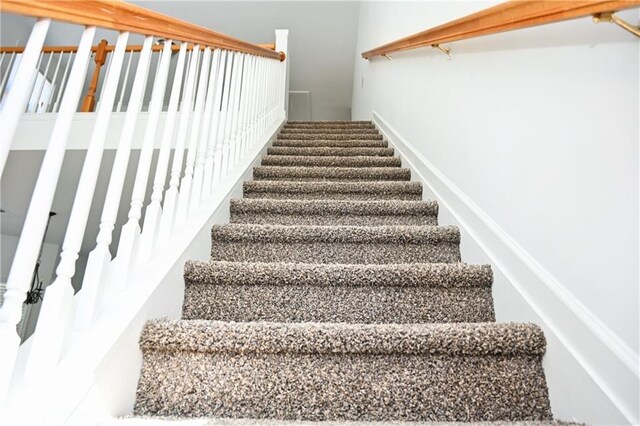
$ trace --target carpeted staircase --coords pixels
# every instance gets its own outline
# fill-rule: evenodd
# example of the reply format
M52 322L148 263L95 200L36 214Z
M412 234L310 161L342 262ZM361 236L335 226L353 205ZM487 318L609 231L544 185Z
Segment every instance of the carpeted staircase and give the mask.
M491 292L492 274L490 266L462 264L457 227L437 225L438 204L433 201L422 201L422 184L410 181L411 176L371 122L288 122L254 174L254 181L244 183L244 198L231 201L231 224L213 226L211 262L186 262L183 320L151 320L144 328L140 342L144 358L135 409L137 415L156 416L353 421L552 421L542 360L547 345L541 329L533 324L496 323Z

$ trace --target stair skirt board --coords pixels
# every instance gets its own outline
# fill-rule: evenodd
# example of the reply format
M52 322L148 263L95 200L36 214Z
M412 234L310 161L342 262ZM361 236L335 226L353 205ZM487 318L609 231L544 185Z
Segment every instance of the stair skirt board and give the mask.
M145 324L140 340L144 360L133 414L140 416L183 418L223 418L224 422L268 420L296 424L319 421L360 424L393 421L443 422L479 422L490 424L562 424L553 421L542 363L547 344L540 328L532 324L496 323L491 291L493 278L490 266L461 263L459 229L438 224L438 203L422 200L422 184L410 181L411 176L370 121L288 122L254 171L254 180L243 183L243 198L230 201L230 223L211 227L211 260L186 262L184 271L185 295L181 320L156 319Z

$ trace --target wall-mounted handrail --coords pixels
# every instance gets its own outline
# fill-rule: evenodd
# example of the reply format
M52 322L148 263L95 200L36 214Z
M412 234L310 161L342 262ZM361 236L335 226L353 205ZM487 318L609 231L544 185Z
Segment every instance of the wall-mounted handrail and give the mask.
M205 47L220 48L276 59L284 60L283 54L255 44L245 41L178 19L118 0L96 0L85 2L57 0L3 0L0 4L0 13L11 13L89 26L93 26L120 31L125 31L197 44Z
M618 1L528 1L512 0L424 31L388 43L362 53L362 58L369 59L379 56L384 56L396 52L425 47L487 35L583 17L640 6L640 1L636 0Z

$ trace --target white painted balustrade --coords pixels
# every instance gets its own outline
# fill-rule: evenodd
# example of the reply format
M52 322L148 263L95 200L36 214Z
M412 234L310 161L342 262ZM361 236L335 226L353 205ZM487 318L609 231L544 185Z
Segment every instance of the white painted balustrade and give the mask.
M7 161L16 128L31 99L39 103L33 112L55 114L56 120L35 187L9 277L0 316L0 409L5 399L11 380L34 384L64 360L67 349L114 307L111 300L137 288L136 277L157 257L172 249L171 242L194 216L201 215L218 188L258 142L263 142L285 118L286 62L251 54L172 40L158 40L161 46L152 81L148 77L156 38L146 35L141 51L128 50L129 32L120 32L107 62L94 116L93 130L77 188L64 188L76 193L54 281L47 289L25 367L19 373L14 368L20 343L16 330L30 283L56 189L72 121L78 112L84 83L91 77L88 72L96 27L86 27L74 52L42 53L50 20L39 20L34 27L23 54L0 54L0 88L2 131L0 135L0 172ZM107 136L114 114L125 115L101 213L98 234L87 236L96 246L89 254L81 289L76 295L71 284L92 208ZM140 153L136 166L131 199L121 203L135 135L141 130L143 135ZM128 208L126 224L117 222L120 207ZM116 229L121 230L117 250L113 252L112 240ZM158 159L153 168L154 152ZM174 45L180 45L175 56Z

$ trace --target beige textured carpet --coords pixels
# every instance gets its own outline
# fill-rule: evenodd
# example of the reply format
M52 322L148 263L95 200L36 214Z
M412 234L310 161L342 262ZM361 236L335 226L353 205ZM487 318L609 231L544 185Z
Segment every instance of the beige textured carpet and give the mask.
M438 203L422 199L422 187L405 168L371 122L355 122L288 122L244 189L244 199L232 200L230 224L212 227L211 262L188 262L185 266L185 296L182 320L157 319L145 325L140 341L144 359L134 413L139 416L209 419L210 424L310 424L317 422L364 424L403 424L407 422L470 422L532 425L553 423L542 362L547 343L540 328L532 324L496 324L491 291L492 277L491 266L462 264L459 229L438 223Z

